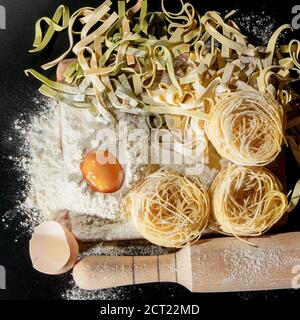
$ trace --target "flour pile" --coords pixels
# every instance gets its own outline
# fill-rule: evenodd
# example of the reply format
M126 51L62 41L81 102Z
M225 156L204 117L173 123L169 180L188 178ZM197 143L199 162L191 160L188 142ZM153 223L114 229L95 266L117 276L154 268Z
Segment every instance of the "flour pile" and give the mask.
M42 114L34 117L26 136L26 142L30 158L26 165L25 169L30 175L30 189L25 203L28 208L37 208L45 218L52 218L60 212L68 210L74 214L86 214L108 219L115 219L121 212L122 198L133 183L139 180L147 149L144 147L148 139L148 127L143 119L122 114L117 115L119 125L113 124L109 126L102 123L88 112L76 110L64 105L60 105L55 102L46 100ZM107 145L112 143L112 137L102 137L100 132L109 129L109 134L116 133L116 138L120 140L120 144L124 146L128 135L128 145L124 148L125 170L125 181L123 186L118 192L111 194L93 193L82 178L80 164L85 152L98 147L100 143ZM145 149L145 153L140 152Z

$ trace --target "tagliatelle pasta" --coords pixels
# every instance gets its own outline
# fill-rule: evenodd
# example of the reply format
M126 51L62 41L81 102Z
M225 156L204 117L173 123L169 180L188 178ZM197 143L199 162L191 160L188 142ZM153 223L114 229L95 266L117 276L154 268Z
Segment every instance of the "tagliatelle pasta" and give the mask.
M129 215L133 220L141 234L147 239L153 243L162 246L179 248L192 243L199 239L208 222L210 211L210 204L208 195L200 181L192 181L176 172L164 169L160 170L150 175L132 191L128 194L126 209Z
M180 129L181 123L185 122L187 128L203 133L204 121L208 121L208 113L213 109L221 94L237 91L257 90L263 94L269 93L285 107L293 98L286 85L300 77L298 55L300 46L297 40L292 40L287 46L275 47L278 37L282 31L290 27L285 25L276 30L265 49L257 48L250 44L232 19L234 10L222 18L220 14L214 11L210 11L200 16L191 4L182 2L182 8L176 13L169 12L162 1L162 12L148 12L147 0L140 0L127 9L125 1L118 1L118 13L111 10L112 1L106 0L97 8L86 7L78 10L70 16L67 7L59 6L52 19L44 18L36 23L35 51L43 49L51 39L54 33L68 29L69 47L60 57L42 66L45 70L55 66L72 52L77 56L78 64L70 67L66 72L68 83L76 86L71 89L62 84L55 84L40 74L31 70L26 71L27 75L31 74L43 82L40 92L77 108L88 109L94 114L100 116L106 121L114 121L111 113L114 107L122 111L148 117L153 114L157 120L156 129L165 123L166 129ZM48 23L48 30L43 34L40 23L43 19ZM82 27L78 31L74 29L76 22L82 23ZM128 86L119 80L120 74L126 78ZM272 78L279 80L279 85L275 87ZM291 77L291 71L296 72L296 77ZM274 57L279 61L274 65ZM160 25L159 31L155 26ZM196 121L200 127L195 126Z
M62 31L68 27L70 18L70 12L69 8L64 6L65 5L60 5L57 9L52 19L48 18L49 17L44 17L40 19L36 22L35 35L35 39L33 45L35 48L29 51L32 52L38 52L44 49L47 45L53 36L55 32L59 32ZM42 32L41 23L43 22L47 23L49 27L45 35L43 37ZM62 20L62 24L60 26L59 23L60 20Z
M232 19L234 11L222 18L218 12L210 11L200 16L191 4L182 2L182 9L177 13L168 12L162 1L162 12L148 12L147 0L140 0L128 10L124 1L119 1L118 12L111 12L112 1L106 0L97 8L86 7L78 10L70 16L68 8L63 6L59 7L52 18L41 18L36 25L36 34L33 51L39 51L46 47L55 32L61 32L67 28L70 46L60 57L44 65L44 70L55 66L72 52L78 57L78 67L76 72L81 76L71 78L78 84L84 79L88 79L88 89L94 88L95 101L89 100L88 95L85 102L93 104L99 115L107 116L106 108L123 106L125 112L133 108L152 108L152 103L165 107L165 114L170 114L170 106L179 107L177 114L182 110L182 117L197 117L197 112L191 115L186 115L185 109L206 112L214 105L215 96L224 91L229 92L249 85L263 93L268 92L281 99L281 93L286 85L300 77L298 60L299 46L297 40L292 40L287 46L275 47L278 37L282 31L290 27L285 25L276 30L264 52L249 43ZM110 91L112 80L122 73L126 75L132 88L132 98L128 100L126 96L116 99L111 95L106 99L106 91ZM158 91L153 89L159 72L167 74ZM179 77L176 59L184 57L184 62L178 66L185 66L184 74ZM41 20L47 21L48 29L44 35L41 28ZM274 76L281 81L279 87L275 88L271 80ZM141 96L145 90L152 101L143 100ZM75 22L80 22L83 26L78 31L74 29ZM291 77L290 70L296 71L296 78ZM61 94L54 94L54 98L58 99ZM160 29L154 28L155 24L160 24ZM30 73L40 79L38 73ZM274 56L279 63L273 64ZM63 91L59 86L54 90ZM107 76L106 82L101 76ZM79 35L79 41L74 39ZM284 102L288 102L285 97Z
M219 232L240 237L246 237L259 236L267 231L278 221L282 218L288 206L288 201L286 195L282 192L282 188L280 182L271 172L266 169L255 167L242 167L234 165L230 165L221 171L214 180L210 190L211 197L212 215L210 223L210 228Z

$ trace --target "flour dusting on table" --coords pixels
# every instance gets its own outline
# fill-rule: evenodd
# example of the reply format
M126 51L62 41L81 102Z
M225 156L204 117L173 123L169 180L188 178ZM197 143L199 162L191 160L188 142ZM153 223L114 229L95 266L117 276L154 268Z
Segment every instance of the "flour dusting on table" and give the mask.
M274 18L264 10L259 14L255 12L244 14L239 15L234 17L234 21L238 24L238 26L246 30L248 34L253 36L260 45L267 45L268 42L275 29Z
M119 123L126 127L127 131L114 125L108 126L100 122L98 118L92 116L89 112L81 111L49 101L45 112L38 116L33 118L31 126L26 136L30 155L30 160L27 165L27 170L30 175L30 190L26 202L27 206L39 209L45 217L50 217L61 211L69 210L73 213L92 215L114 220L121 212L122 198L132 184L140 179L140 174L144 154L136 154L136 147L140 142L144 145L148 138L148 127L142 118L134 117L134 122L131 115L119 114ZM127 132L131 137L135 148L131 147L130 141L125 151L127 158L125 166L125 181L122 189L113 194L94 193L82 179L80 168L80 163L85 152L97 147L99 143L103 143L99 134L103 129L109 129L113 132L120 131L120 143L124 142L127 137Z

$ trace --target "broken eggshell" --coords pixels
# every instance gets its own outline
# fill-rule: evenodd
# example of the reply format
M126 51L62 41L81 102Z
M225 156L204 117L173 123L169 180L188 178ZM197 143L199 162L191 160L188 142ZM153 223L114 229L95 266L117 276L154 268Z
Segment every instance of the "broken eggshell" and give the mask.
M42 223L37 227L35 229L29 244L30 255L32 262L34 268L43 273L54 275L65 273L71 269L74 265L76 263L79 252L78 244L73 234L59 223L52 221L47 221Z

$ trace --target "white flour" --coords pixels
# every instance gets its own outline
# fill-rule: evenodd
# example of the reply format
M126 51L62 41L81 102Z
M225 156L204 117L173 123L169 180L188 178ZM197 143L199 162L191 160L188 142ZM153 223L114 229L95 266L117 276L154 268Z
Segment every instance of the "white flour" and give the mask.
M268 248L264 249L260 248L251 248L247 249L242 249L238 252L236 251L232 251L229 249L224 251L224 256L225 266L228 272L228 276L224 278L222 285L226 286L237 279L242 279L247 288L251 288L256 281L262 276L266 279L271 279L272 275L271 269L282 267L288 265L292 260L286 252L279 248Z
M275 30L274 18L263 9L262 12L258 14L258 13L254 12L235 16L233 16L233 20L238 24L238 26L243 28L247 33L247 35L251 35L258 43L256 44L266 46L271 36Z
M146 123L140 118L133 118L122 113L118 117L123 126L120 130L120 139L122 144L127 135L125 128L127 123L128 133L134 141L124 150L127 157L127 163L125 167L125 181L122 188L118 192L111 194L94 193L82 179L80 164L85 152L95 148L101 140L100 130L106 127L87 111L80 111L48 101L46 106L46 110L42 115L34 117L30 128L26 136L26 141L29 147L30 159L26 169L30 175L30 190L26 202L26 206L39 209L45 218L51 218L57 213L67 210L75 214L84 214L98 216L102 218L115 219L121 212L122 197L132 184L140 179L140 171L144 154L140 152L138 156L136 146L139 142L144 145L148 138L148 131ZM112 124L109 128L111 134L118 132L118 128ZM138 149L145 150L145 148Z

